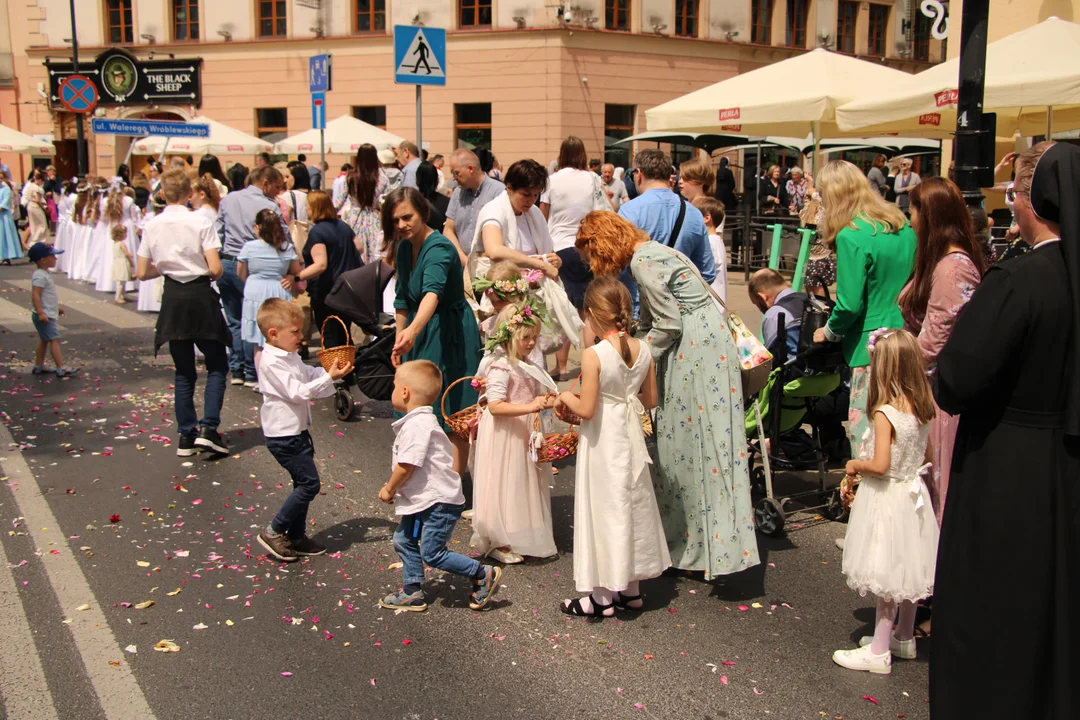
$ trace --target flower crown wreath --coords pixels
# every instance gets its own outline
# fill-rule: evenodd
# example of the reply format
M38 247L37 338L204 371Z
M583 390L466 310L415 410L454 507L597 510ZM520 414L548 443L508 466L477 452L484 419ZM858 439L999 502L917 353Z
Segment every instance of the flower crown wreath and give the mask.
M512 297L526 295L532 288L536 287L543 276L543 272L539 270L524 270L519 278L512 280L489 280L485 278L479 278L474 281L473 286L474 294L481 294L486 293L490 296L494 296L504 301Z
M889 328L883 327L871 332L867 344L868 353L873 354L877 341L881 339L886 338L897 332L894 328Z
M494 332L486 343L484 348L488 351L510 343L517 331L524 327L537 327L544 322L544 310L530 302L522 305L515 314L505 321L498 324Z

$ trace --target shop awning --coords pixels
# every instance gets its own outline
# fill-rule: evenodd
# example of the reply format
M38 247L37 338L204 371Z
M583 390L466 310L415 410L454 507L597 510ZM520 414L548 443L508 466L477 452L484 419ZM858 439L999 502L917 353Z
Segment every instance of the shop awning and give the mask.
M133 153L137 155L160 155L163 151L167 154L190 154L194 156L210 153L216 155L253 155L263 152L273 152L273 144L241 132L207 117L196 117L188 122L195 124L210 124L210 135L206 138L170 138L155 136L136 139Z
M404 139L378 127L371 125L349 115L345 115L328 122L325 131L325 152L329 154L354 154L362 144L370 144L379 149L398 146ZM320 131L313 129L282 140L275 145L276 152L281 154L318 153L320 149Z
M0 125L0 152L9 153L21 153L49 157L55 155L55 148L52 144L10 128Z
M987 45L984 111L997 113L997 136L1006 138L1018 131L1023 136L1046 134L1048 109L1052 107L1053 128L1064 130L1080 128L1080 25L1052 17L1042 22ZM953 59L890 86L870 85L862 98L843 105L837 110L837 119L841 128L863 132L894 132L946 137L957 128L959 60Z

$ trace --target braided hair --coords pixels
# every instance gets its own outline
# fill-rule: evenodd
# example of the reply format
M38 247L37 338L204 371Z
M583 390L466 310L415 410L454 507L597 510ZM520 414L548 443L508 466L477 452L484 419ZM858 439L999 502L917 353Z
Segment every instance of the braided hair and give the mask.
M587 288L584 298L584 305L598 329L608 333L617 332L619 336L619 347L622 358L629 367L632 363L632 356L626 335L629 331L633 315L632 305L629 292L625 285L614 276L601 276L592 281Z

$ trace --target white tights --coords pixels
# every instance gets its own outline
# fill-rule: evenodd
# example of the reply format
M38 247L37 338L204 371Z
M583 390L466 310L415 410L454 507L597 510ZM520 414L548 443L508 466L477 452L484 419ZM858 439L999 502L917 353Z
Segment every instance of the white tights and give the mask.
M901 641L911 640L914 635L914 629L916 610L916 604L910 601L888 601L879 597L877 601L877 605L874 638L871 647L871 652L878 655L888 652L890 647L890 638L894 631L894 621L896 638Z

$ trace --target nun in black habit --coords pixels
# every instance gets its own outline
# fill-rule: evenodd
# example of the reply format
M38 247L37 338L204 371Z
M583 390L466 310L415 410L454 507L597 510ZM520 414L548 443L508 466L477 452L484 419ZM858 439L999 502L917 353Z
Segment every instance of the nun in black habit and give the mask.
M1023 237L1035 246L1032 252L989 269L938 358L935 398L943 411L960 416L936 571L930 686L931 716L934 720L1073 720L1080 717L1080 147L1042 142L1017 158L1015 209Z

